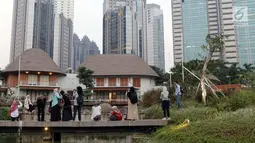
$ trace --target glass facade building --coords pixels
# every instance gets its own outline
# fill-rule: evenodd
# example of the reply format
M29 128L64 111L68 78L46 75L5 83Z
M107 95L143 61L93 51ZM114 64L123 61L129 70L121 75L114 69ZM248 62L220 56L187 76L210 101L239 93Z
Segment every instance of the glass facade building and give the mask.
M240 66L241 66L246 63L251 64L255 63L255 1L253 0L235 0L234 6L240 10L241 11L239 11L241 15L236 15L239 13L235 13L235 17L237 18L239 16L246 16L248 17L243 17L244 18L243 21L242 21L235 20L235 25L236 35L237 41L236 39L238 50L239 62ZM242 18L242 17L239 17L239 20ZM244 10L247 9L247 11Z
M183 47L184 47L183 51L184 61L188 61L196 59L201 59L205 56L206 52L200 47L205 44L206 44L205 39L208 33L208 28L207 7L207 2L204 0L186 0L182 2L182 9L183 29Z

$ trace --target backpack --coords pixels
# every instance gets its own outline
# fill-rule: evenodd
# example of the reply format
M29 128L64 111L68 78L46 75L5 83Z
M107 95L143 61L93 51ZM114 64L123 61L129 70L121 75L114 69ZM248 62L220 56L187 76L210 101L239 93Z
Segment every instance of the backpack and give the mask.
M77 104L79 105L83 105L84 100L82 96L80 95L79 95L76 100L77 100Z
M130 97L129 95L130 101L133 105L134 104L138 103L138 98L136 93L135 92L131 93L130 91Z
M181 85L180 87L180 89L182 96L184 93L184 89Z

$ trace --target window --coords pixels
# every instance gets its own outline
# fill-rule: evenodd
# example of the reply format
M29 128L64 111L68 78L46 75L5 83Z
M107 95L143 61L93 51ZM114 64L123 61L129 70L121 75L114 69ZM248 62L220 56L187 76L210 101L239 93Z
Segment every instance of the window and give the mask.
M38 78L37 75L28 75L28 85L37 85Z
M96 78L96 86L104 86L104 78Z
M49 86L49 76L45 75L41 75L40 78L40 85L45 85Z
M133 86L136 87L140 87L141 86L140 79L140 78L133 78Z
M128 86L128 78L120 78L120 86Z
M116 86L116 78L108 78L108 86Z

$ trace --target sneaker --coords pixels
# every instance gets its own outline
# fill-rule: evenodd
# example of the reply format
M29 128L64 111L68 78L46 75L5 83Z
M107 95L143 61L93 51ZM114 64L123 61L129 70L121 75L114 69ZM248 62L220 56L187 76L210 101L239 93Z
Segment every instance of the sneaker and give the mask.
M166 120L166 118L161 119L164 120Z
M170 116L169 118L166 120L170 120Z

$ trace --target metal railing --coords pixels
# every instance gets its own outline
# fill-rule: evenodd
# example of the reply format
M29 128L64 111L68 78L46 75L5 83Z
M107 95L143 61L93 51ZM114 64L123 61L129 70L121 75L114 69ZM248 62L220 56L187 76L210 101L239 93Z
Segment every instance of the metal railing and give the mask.
M51 82L53 81L49 82L45 82L39 81L40 82L32 81L20 81L20 85L23 86L34 86L49 87L58 87L58 83L56 82Z

